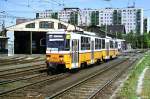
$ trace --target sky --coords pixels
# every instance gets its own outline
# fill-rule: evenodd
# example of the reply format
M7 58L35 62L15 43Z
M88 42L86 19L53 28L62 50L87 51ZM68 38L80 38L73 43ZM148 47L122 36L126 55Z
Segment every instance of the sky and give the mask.
M6 15L10 16L9 18L3 18L0 16L0 21L4 19L6 24L6 27L10 26L14 24L15 24L15 18L13 17L12 16L26 18L35 18L35 13L39 11L50 10L50 9L55 10L60 10L64 7L78 7L82 9L85 8L91 8L95 9L102 8L110 7L117 8L124 8L128 6L129 5L133 5L133 2L135 2L135 7L139 8L143 8L144 10L144 16L149 17L150 17L150 11L149 0L112 0L108 2L109 1L101 0L0 0L0 15Z

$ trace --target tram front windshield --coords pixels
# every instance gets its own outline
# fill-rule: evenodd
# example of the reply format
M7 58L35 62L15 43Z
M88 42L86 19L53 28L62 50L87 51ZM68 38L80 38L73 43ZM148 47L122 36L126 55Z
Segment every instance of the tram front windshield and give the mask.
M70 39L66 39L66 35L59 34L61 35L57 34L52 34L54 35L50 34L48 35L47 36L47 48L48 48L52 51L69 51L70 49Z

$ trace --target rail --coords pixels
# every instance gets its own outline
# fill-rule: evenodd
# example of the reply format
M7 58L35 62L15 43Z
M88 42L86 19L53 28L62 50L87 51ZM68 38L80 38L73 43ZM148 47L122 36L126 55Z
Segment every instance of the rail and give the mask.
M99 75L109 70L122 63L128 60L129 59L126 59L118 63L114 64L111 66L106 67L100 71L87 78L83 79L84 80L80 81L73 85L59 92L58 92L47 99L50 99L58 97L64 94L70 90L76 87L76 86L80 86L79 85L84 83L90 79L91 79L97 76L98 75Z

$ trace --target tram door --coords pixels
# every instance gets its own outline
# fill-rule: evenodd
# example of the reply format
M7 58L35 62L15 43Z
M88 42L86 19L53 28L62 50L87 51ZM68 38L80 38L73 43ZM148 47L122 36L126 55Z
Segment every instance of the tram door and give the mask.
M108 58L109 54L109 51L110 45L109 41L107 42L106 43L106 55Z
M94 62L94 41L91 41L91 58L93 64Z
M78 67L79 63L78 65L79 59L79 41L77 39L73 39L72 42L72 68L78 68Z

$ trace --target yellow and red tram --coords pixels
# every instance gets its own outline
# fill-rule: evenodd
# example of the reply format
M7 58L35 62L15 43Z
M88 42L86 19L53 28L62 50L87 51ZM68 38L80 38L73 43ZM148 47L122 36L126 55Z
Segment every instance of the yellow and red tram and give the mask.
M47 68L54 71L60 68L72 69L79 68L93 64L100 61L109 59L117 57L118 53L117 42L116 40L111 38L111 37L102 38L96 35L95 33L83 31L68 31L61 30L57 31L52 31L47 33L47 41L46 58Z

